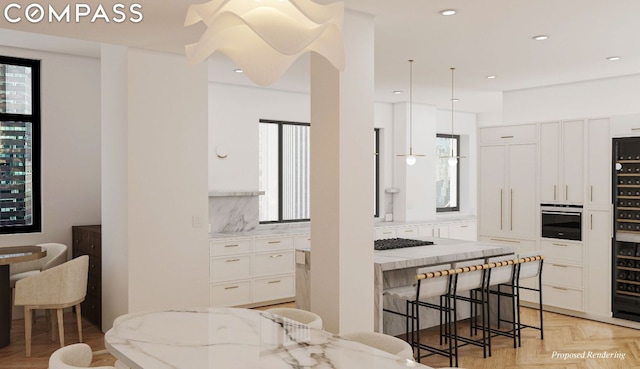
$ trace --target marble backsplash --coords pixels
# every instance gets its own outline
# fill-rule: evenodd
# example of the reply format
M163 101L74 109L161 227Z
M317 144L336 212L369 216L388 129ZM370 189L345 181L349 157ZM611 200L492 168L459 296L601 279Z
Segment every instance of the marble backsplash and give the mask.
M209 221L211 233L220 233L243 232L255 230L259 223L259 196L209 196Z

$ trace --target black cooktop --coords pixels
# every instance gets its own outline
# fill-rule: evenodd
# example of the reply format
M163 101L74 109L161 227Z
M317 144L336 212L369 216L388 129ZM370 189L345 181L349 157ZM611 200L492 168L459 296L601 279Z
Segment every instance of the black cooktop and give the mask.
M398 238L392 238L390 239L382 239L374 241L374 250L388 250L392 249L412 247L429 245L433 245L434 243L430 241L418 240Z

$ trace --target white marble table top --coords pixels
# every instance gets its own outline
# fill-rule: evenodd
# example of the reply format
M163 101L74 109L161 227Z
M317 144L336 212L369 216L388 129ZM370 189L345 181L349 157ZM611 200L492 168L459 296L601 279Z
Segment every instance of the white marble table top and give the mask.
M305 325L258 310L226 308L210 308L178 311L159 311L124 315L116 320L114 327L105 334L105 346L110 353L134 369L205 369L209 368L224 369L302 369L306 368L349 369L359 368L376 369L388 369L414 367L428 369L428 367L361 344L343 339L328 332L309 328Z

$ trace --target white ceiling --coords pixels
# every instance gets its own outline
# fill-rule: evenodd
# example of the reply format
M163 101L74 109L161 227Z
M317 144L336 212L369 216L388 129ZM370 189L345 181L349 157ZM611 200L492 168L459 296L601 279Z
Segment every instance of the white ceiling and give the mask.
M407 101L409 80L407 59L414 58L414 101L430 104L446 109L450 107L450 67L456 67L456 110L475 112L500 111L502 92L512 90L640 73L640 0L345 0L347 8L375 15L375 58L376 100L387 102ZM182 27L188 4L203 2L198 0L143 0L144 21L137 24L103 24L99 23L61 24L0 23L0 27L29 32L140 47L163 51L182 52L184 44L196 41L204 30L203 26ZM60 51L94 56L99 49L95 44L43 39L19 32L0 34L0 45L54 50L60 45ZM283 79L271 87L281 89L308 92L308 55L295 63ZM234 66L225 56L215 55L210 63L211 79L227 83L252 84L244 76L233 72ZM437 12L448 8L458 9L458 14L447 18ZM534 41L531 36L545 34L551 37L546 41ZM53 6L65 6L69 0L52 0ZM610 62L605 59L614 55L623 57L620 61ZM100 1L106 7L121 0ZM405 90L404 95L392 95L393 90ZM485 79L489 75L497 75L496 80ZM316 0L326 4L333 0Z

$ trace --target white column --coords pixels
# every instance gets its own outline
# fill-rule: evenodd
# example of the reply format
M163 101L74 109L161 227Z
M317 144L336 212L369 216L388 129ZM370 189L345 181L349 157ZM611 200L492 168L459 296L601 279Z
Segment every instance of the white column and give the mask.
M340 74L323 57L313 54L311 64L311 248L312 255L311 278L311 310L319 314L323 319L325 329L334 332L373 331L374 308L373 291L373 154L372 150L373 132L374 72L374 23L372 17L359 13L346 13L343 31L346 56L346 70Z
M111 326L113 318L123 313L143 310L208 306L209 300L208 228L207 119L207 63L189 67L184 56L141 50L104 46L103 51L103 132L110 133L103 138L103 161L107 164L103 169L103 205L109 205L103 212L103 325L106 330Z
M128 200L128 163L127 108L128 104L127 87L127 47L103 44L101 50L101 174L102 250L102 319L104 332L110 328L114 319L128 311Z

